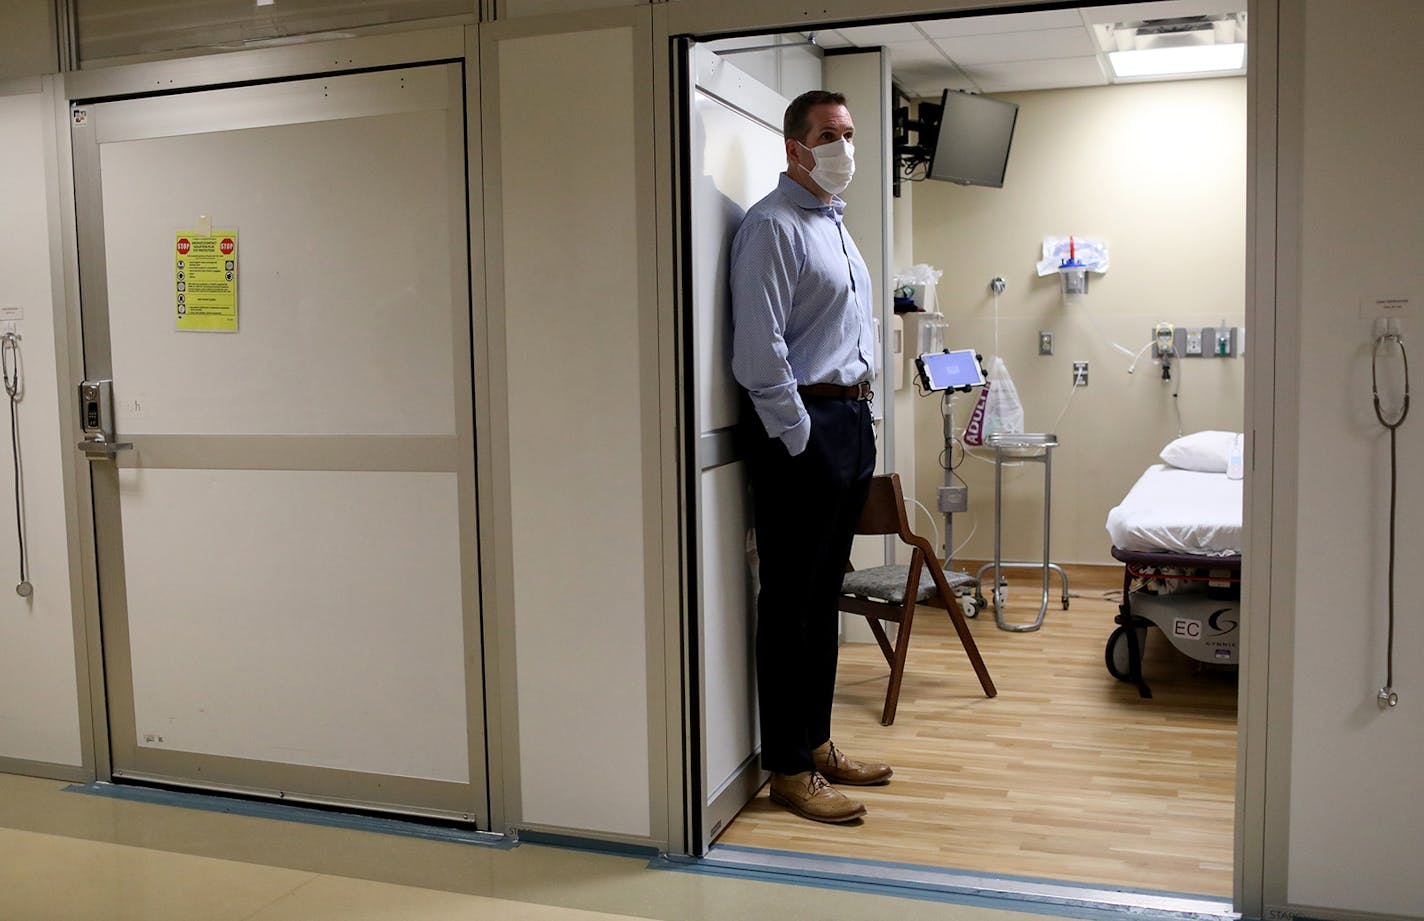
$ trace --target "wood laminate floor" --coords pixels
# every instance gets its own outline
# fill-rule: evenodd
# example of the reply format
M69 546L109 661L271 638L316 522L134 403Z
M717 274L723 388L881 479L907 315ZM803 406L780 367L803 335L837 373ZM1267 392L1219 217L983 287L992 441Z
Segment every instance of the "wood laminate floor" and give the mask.
M999 692L995 699L985 699L944 612L922 607L916 617L896 722L888 728L878 724L889 670L875 645L850 644L842 649L833 726L837 744L851 755L891 762L896 774L887 787L844 789L865 801L870 813L864 821L843 827L808 822L770 803L764 788L722 835L720 843L976 871L1219 896L1231 896L1236 753L1236 676L1233 670L1203 666L1177 652L1155 629L1150 636L1143 669L1155 698L1140 701L1134 686L1113 680L1104 667L1104 649L1117 607L1102 594L1121 587L1121 568L1068 567L1073 597L1069 611L1060 608L1056 578L1045 624L1038 632L1022 634L998 630L990 608L969 623ZM1006 617L1011 623L1033 619L1041 587L1034 574L1016 573L1010 580Z

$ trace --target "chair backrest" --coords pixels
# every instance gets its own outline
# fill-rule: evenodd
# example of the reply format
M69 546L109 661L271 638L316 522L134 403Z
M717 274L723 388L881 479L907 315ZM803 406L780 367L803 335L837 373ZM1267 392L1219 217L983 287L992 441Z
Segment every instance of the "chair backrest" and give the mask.
M856 528L856 534L893 534L902 536L910 532L906 518L903 497L898 474L892 474L873 476L870 482L869 493Z

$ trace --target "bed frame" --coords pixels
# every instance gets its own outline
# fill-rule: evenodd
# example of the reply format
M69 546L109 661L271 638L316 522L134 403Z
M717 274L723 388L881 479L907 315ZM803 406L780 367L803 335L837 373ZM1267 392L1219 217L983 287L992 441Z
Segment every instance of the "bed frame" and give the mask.
M1171 552L1123 550L1115 546L1111 549L1112 557L1124 563L1123 598L1115 622L1118 626L1107 642L1106 659L1108 670L1117 679L1136 684L1140 698L1151 699L1152 693L1142 674L1142 649L1139 632L1156 625L1180 651L1200 661L1233 664L1237 661L1236 637L1239 624L1239 600L1216 600L1194 595L1186 602L1198 609L1183 612L1189 616L1172 616L1175 595L1152 596L1152 612L1133 612L1132 582L1136 578L1150 578L1165 581L1209 581L1240 585L1241 555L1211 556ZM1127 648L1127 671L1120 669L1116 645L1125 641ZM1187 573L1165 574L1158 571L1161 567L1185 569ZM1226 571L1226 576L1199 575L1201 570ZM1141 606L1147 599L1138 599Z

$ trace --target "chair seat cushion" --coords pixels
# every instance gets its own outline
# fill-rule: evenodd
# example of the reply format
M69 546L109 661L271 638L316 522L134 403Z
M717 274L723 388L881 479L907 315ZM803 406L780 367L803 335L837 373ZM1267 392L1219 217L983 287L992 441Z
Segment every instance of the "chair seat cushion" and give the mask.
M897 604L903 603L909 567L905 565L885 565L852 571L845 574L842 589L844 594L880 599ZM921 580L916 593L916 603L923 602L934 596L937 592L929 572L921 571Z

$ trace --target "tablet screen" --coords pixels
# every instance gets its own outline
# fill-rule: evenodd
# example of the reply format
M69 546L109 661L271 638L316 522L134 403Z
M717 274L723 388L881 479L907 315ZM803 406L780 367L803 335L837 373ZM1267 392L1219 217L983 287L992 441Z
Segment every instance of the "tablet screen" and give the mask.
M923 354L917 361L921 374L921 380L927 390L936 391L982 386L985 382L976 353L971 349Z

